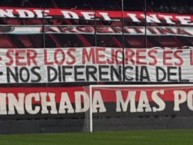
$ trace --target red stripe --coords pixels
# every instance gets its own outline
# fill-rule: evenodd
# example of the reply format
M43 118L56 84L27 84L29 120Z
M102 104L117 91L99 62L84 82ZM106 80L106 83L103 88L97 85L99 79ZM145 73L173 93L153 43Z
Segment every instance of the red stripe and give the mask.
M193 86L178 86L180 87L174 86L161 86L157 87L147 86L135 87L137 86L120 87L114 86L116 87L107 87L101 86L103 87L97 88L99 87L91 89L96 93L95 91L99 91L104 102L116 102L116 91L121 91L123 98L125 99L130 96L132 91L136 93L135 97L137 102L138 100L139 102L140 97L144 97L144 93L147 98L148 98L149 102L152 102L153 93L157 91L161 91L161 90L165 93L163 94L159 94L159 98L166 102L173 102L174 100L174 92L179 91L184 92L188 97L188 93L189 95L191 90L193 93ZM75 94L79 92L86 92L87 96L85 97L89 97L89 87L37 87L39 88L33 87L18 87L16 88L0 88L0 93L11 93L18 97L18 93L24 93L25 97L31 93L39 93L44 92L49 93L53 93L55 94L56 102L59 103L61 98L61 94L66 92L68 96L72 103L73 102L75 101ZM99 96L94 96L97 97Z

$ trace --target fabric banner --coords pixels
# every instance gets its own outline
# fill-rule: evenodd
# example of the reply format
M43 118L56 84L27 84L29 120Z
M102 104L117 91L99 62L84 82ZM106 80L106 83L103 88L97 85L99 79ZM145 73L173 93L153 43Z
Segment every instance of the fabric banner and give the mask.
M117 81L122 80L120 76L122 68L122 48L101 48L89 47L87 48L74 48L40 49L1 49L0 56L1 61L0 64L0 83L36 83L56 83L79 82L88 82L111 81Z
M191 47L184 49L158 48L136 48L138 49L130 48L117 48L95 47L88 47L84 48L53 48L45 49L41 48L37 49L1 49L0 56L0 84L7 84L14 83L12 84L35 83L54 83L91 82L187 82L193 82L193 73L190 71L193 70L193 48Z
M111 86L105 85L97 86L84 87L56 87L58 88L50 87L39 88L27 87L21 87L12 89L8 88L0 88L0 115L8 116L13 115L57 115L66 115L70 114L75 115L81 113L89 112L89 109L92 104L92 109L93 113L112 113L127 113L128 116L131 113L156 113L160 114L162 112L181 112L183 116L185 112L191 116L193 109L193 86L187 85L176 86L174 85L161 85L157 86L143 85L138 86L134 85L117 85ZM92 101L89 100L92 94Z
M50 34L76 34L103 35L139 35L158 36L175 36L188 37L192 37L193 35L193 28L191 27L175 27L167 26L163 27L159 26L149 26L145 27L141 26L122 26L124 27L118 26L92 26L86 25L88 26L78 25L62 25L58 26L50 25L46 25L42 26L0 26L0 34L26 34L24 35L31 34L43 34L41 33Z
M144 49L129 49L129 48L124 50L124 59L125 57L124 66L124 73L125 81L128 82L181 82L193 82L193 76L191 71L189 70L193 69L193 51L192 47L188 47L191 49L174 49L168 48L162 49L158 48Z
M166 111L167 113L184 111L184 113L188 111L192 113L193 109L193 105L192 101L193 97L193 85L153 85L155 86L149 85L91 85L90 88L90 93L92 96L93 101L96 97L101 98L102 102L108 103L107 102L115 103L114 108L113 108L115 113L119 112L136 113L153 113L157 112L157 113ZM107 111L104 104L103 110Z
M34 88L32 87L28 88L22 87L24 88L12 88L14 89L6 88L2 88L1 86L0 91L0 115L33 115L60 114L73 114L76 112L73 108L72 104L76 103L76 107L77 109L76 114L81 113L88 110L85 110L88 109L89 105L88 101L86 101L89 100L88 92L87 94L83 87L74 87L58 88L60 87L54 88L48 88L44 87L40 88ZM85 104L85 109L84 108L80 108L81 106L82 100L81 102L82 97ZM58 109L58 105L59 103L59 107Z
M123 11L125 12L119 11L113 11L85 10L80 10L74 9L76 10L66 9L51 9L31 8L22 8L4 7L0 7L0 17L3 18L42 18L51 19L55 17L61 17L65 19L77 19L92 20L96 20L115 21L120 21L121 23L121 18L124 18L131 21L132 22L140 23L144 22L145 19L147 23L155 23L159 24L163 23L172 25L176 24L185 25L193 25L193 16L191 15L181 15L177 14L163 13L148 12L147 11L146 16L144 12L135 12Z

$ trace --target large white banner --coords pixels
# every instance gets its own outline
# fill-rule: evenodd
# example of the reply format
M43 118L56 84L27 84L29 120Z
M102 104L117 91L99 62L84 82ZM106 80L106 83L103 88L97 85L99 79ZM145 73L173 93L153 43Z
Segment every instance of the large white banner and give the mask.
M193 82L193 74L191 70L193 69L193 49L192 47L188 49L180 49L162 48L140 49L125 49L124 54L125 61L124 62L124 70L125 70L124 74L125 80L126 82L130 81L135 82Z
M98 48L91 47L87 48L74 48L40 49L1 49L0 56L0 83L51 83L80 82L88 82L111 81L117 81L122 80L121 76L122 64L122 48Z
M139 48L135 49L131 48L116 48L94 47L89 47L85 48L58 48L42 49L44 48L36 49L1 49L0 54L0 84L7 83L57 83L80 82L193 82L193 47L185 49L157 48Z

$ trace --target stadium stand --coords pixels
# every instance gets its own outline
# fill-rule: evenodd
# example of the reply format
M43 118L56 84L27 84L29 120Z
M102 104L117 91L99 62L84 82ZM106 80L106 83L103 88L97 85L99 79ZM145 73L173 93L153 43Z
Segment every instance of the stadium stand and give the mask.
M25 64L36 62L34 58L37 53L30 53L31 49L40 52L44 49L48 52L53 51L52 48L60 50L71 51L66 53L73 58L74 47L78 50L83 49L86 54L86 47L95 52L92 48L99 47L102 52L107 50L108 54L98 54L101 58L115 56L116 60L107 59L107 62L113 61L119 63L119 59L118 55L122 55L125 50L128 50L128 56L138 56L139 60L130 58L132 65L127 67L136 72L132 74L135 78L129 78L122 77L118 73L123 74L128 72L120 70L120 64L116 66L120 71L115 71L114 66L111 67L112 71L119 80L114 81L115 78L111 78L113 82L104 77L107 71L101 73L102 75L97 78L94 74L96 71L92 64L88 64L87 71L93 80L100 78L100 81L87 81L88 75L86 74L84 78L77 78L84 72L78 72L78 68L82 69L82 66L77 66L77 75L75 79L86 80L74 82L70 80L62 82L65 77L55 77L60 82L44 83L35 82L29 83L14 83L0 84L0 89L12 87L14 93L20 91L20 86L24 91L29 92L28 87L35 87L31 90L36 92L36 89L41 91L46 88L48 92L50 88L56 90L51 93L61 93L64 89L70 91L70 95L75 94L74 88L88 93L88 89L89 85L104 84L135 84L139 85L148 84L177 84L192 83L180 77L179 80L173 79L173 75L181 74L181 68L172 64L168 70L158 69L165 75L166 81L157 81L148 79L152 76L148 74L148 70L153 66L137 68L142 64L146 63L144 58L150 56L150 61L156 59L153 51L144 56L140 56L140 52L155 48L158 54L157 58L163 55L161 50L171 48L171 50L188 49L193 46L192 27L186 18L193 14L192 0L109 0L83 0L79 1L75 0L1 0L0 5L0 17L0 49L3 49L2 55L5 49L10 49L12 53L6 53L10 61L8 64L13 62L12 56L14 51L18 49L22 51L29 50L28 57L32 59ZM62 113L58 115L45 112L33 115L35 109L43 107L35 97L32 101L38 104L31 106L33 112L27 115L26 110L20 114L17 111L15 116L0 116L0 133L9 133L9 129L15 132L62 132L67 130L74 131L81 131L88 127L88 112L78 114L76 109L68 114ZM153 112L152 106L151 115L148 111L141 115L140 108L136 114L122 112L118 113L110 112L98 114L93 117L98 123L99 129L103 130L102 123L106 124L107 127L115 129L119 124L121 129L135 128L142 127L145 123L145 128L164 128L175 127L175 124L179 125L178 121L173 124L169 122L177 116L182 116L179 121L183 121L183 117L189 115L189 111L175 113L171 111L164 110L163 112ZM66 68L61 65L58 59L54 58L57 64L57 69L49 67L51 73L61 74ZM179 65L182 60L180 58L181 50L173 54L178 58L176 64ZM5 120L16 126L16 130L9 126L3 127ZM65 17L57 12L62 9L71 13ZM34 69L29 69L35 74L39 74L35 70L44 65L42 64ZM171 104L172 98L166 99L169 105L168 110L172 108ZM9 74L17 81L25 81L25 77L23 80L17 80L17 76L12 73ZM24 12L20 14L16 13L18 9L23 9L30 12ZM89 52L84 59L91 59L93 54ZM24 56L15 53L15 58L22 59ZM3 9L16 9L7 14ZM106 108L112 109L110 98ZM50 10L53 17L47 16L47 10ZM29 66L25 65L20 69L26 71ZM156 102L150 102L150 105L159 106ZM54 106L48 103L47 111ZM75 102L71 97L64 108L73 100ZM16 61L15 63L23 65L22 61ZM80 57L84 53L78 53L76 57ZM172 75L167 77L166 70ZM72 108L81 105L72 104ZM104 70L111 65L104 65ZM83 12L91 12L85 16ZM136 60L139 66L134 66ZM64 72L69 75L72 71ZM67 65L67 69L74 66ZM174 68L179 72L172 72ZM135 104L138 108L138 99ZM59 104L56 104L56 108L59 109ZM128 121L131 126L126 126ZM16 65L12 68L17 70ZM57 103L62 100L56 99ZM30 14L35 15L28 18ZM31 129L27 131L26 126ZM99 64L105 61L98 61ZM97 56L93 61L97 61ZM77 64L81 64L77 59ZM36 14L33 13L35 8ZM145 98L142 103L146 102ZM68 95L64 95L67 99ZM182 23L183 19L186 22ZM38 15L39 10L41 14ZM110 123L108 127L108 120Z

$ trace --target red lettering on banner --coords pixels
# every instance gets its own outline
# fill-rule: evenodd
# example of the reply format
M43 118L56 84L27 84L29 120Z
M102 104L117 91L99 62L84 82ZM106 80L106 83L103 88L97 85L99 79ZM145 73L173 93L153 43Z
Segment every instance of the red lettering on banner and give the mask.
M173 64L173 56L172 58L173 54L173 51L163 51L163 64L167 66L172 66Z
M181 56L182 52L183 54L183 50L175 50L177 51L169 50L164 50L163 53L163 64L167 66L179 66L183 65L184 61L182 57Z
M45 65L53 65L55 63L49 59L49 57L48 57L48 50L47 49L44 50L44 63ZM49 59L49 60L48 59Z
M94 33L95 31L93 27L91 26L85 26L87 27L83 26L76 26L78 27L73 27L75 32L82 32L90 34L88 33Z
M113 61L111 62L118 64L123 64L123 58L122 60L123 56L122 57L123 53L123 49L115 49L117 50L113 49L114 50L113 53L112 57ZM109 64L111 64L110 62ZM108 60L107 59L107 61L108 61Z
M118 48L114 49L114 48L96 47L98 48L93 48L89 49L83 48L82 55L82 63L85 64L88 62L92 62L94 64L123 64L122 56L123 54L123 50L122 48Z
M146 65L147 63L146 53L146 49L140 49L136 50L136 63L140 65Z
M193 65L193 50L190 50L190 65Z
M144 33L143 30L145 28L141 27L135 27L133 28L137 34L143 34Z
M156 65L157 63L157 56L156 58L157 50L155 49L150 50L148 52L148 56L153 60L149 62L149 65Z
M160 28L162 27L158 27L157 30L158 30L160 34L174 34L176 33L172 31L172 29L165 27Z
M87 26L75 25L77 26L71 25L62 25L60 26L47 26L43 27L41 26L37 26L32 28L31 26L19 27L21 26L14 26L13 25L14 29L13 31L8 31L4 30L5 33L12 34L20 34L21 32L25 32L31 34L30 28L31 29L33 29L33 32L37 34L44 32L50 34L48 33L61 34L95 34L95 33L99 34L103 34L122 35L131 35L129 36L138 35L145 35L145 33L151 36L182 36L180 37L187 36L193 36L193 28L191 27L184 27L178 28L180 27L164 26L148 26L147 28L140 26L132 26L134 27L128 26L123 26L125 27L117 26L97 26L96 28L92 26ZM28 29L28 31L25 30ZM146 29L146 33L145 31Z
M8 49L7 53L6 51L6 56L9 60L9 62L4 63L8 66L12 65L14 62L14 60L11 54L15 52L14 51L13 49Z
M174 52L174 56L177 60L178 58L178 62L175 61L174 63L176 66L180 66L183 65L184 61L182 57L181 56L182 52L183 54L183 50L178 50Z
M126 49L125 56L125 63L128 64L133 64L134 66L135 62L135 58L134 60L135 55L134 51L131 49Z
M43 27L42 32L48 33L52 32L50 33L54 32L64 32L66 31L61 31L60 28L61 27L57 27L47 26L45 27ZM70 29L69 27L68 29Z
M99 33L114 33L113 29L111 27L107 27L101 26L103 27L96 27L96 32Z
M67 64L75 64L76 62L76 57L74 55L75 51L76 53L76 48L70 48L67 52L67 53L71 60L68 59L67 62Z
M27 58L28 65L33 65L31 64L37 65L38 64L36 58L37 60L37 52L35 50L29 49L27 51L27 56L28 60Z
M23 66L27 65L28 60L27 62L26 57L26 51L24 50L17 50L15 54L16 64L18 66ZM30 62L30 61L29 60L29 62Z
M154 34L158 34L157 33L154 27L147 27L147 29L150 33Z
M53 64L59 65L70 64L74 64L76 61L76 56L75 58L74 54L76 51L76 49L75 48L71 48L64 50L65 49L61 49L57 48L59 49L55 49L53 53L51 53L47 50L44 50L44 64L47 65L55 65Z
M94 63L99 64L105 64L106 60L105 62L105 49L107 48L99 48L95 49L96 58L95 56L96 60ZM111 55L111 57L112 57L112 56Z
M34 50L21 50L23 49L17 50L9 49L6 54L6 56L9 60L10 61L5 63L7 66L14 65L14 62L16 66L24 66L37 65L37 59L36 61L37 56L37 52Z
M125 54L125 62L126 64L137 65L156 65L157 63L157 58L156 53L157 55L157 50L153 49L152 50L142 49L126 49Z
M185 30L186 29L180 28L175 29L177 30L177 34L183 35L192 36L192 34Z
M74 27L59 27L59 30L62 32L70 33L68 32L72 33L77 31L76 30Z
M54 60L57 65L62 65L65 61L66 57L64 51L61 49L56 49L54 52Z
M86 63L91 61L91 62L95 63L95 53L93 48L90 48L88 52L88 49L84 48L82 50L82 58L83 56L82 60L83 58L82 62L83 64L87 64Z
M16 65L19 66L25 66L26 64L27 63L21 61L25 60L25 55L24 57L25 53L25 50L17 50L16 55L15 53Z

